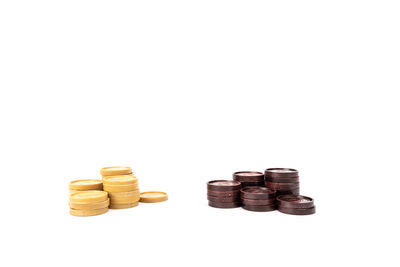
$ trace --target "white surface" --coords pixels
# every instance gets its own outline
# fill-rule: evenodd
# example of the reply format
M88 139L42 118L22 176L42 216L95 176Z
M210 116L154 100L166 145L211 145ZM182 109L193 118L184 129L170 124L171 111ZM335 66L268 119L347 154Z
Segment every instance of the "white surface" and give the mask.
M0 266L202 266L333 266L399 266L398 251L399 229L399 127L400 19L399 1L187 1L0 1L0 26L1 202L2 204ZM223 210L207 207L205 182L214 179L229 179L234 171L249 170L261 171L269 167L298 167L301 177L301 192L315 199L318 214L306 217L291 216L278 213L253 213L241 209ZM157 204L144 204L129 210L113 210L104 215L87 218L72 217L68 213L68 181L76 179L99 178L99 168L117 164L130 165L138 176L141 190L160 190L168 192L170 201Z

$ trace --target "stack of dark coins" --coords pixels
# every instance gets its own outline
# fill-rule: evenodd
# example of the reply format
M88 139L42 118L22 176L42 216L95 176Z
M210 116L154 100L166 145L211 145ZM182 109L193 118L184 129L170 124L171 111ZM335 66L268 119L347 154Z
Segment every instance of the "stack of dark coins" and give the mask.
M265 183L266 187L276 191L276 195L284 195L288 194L293 195L299 195L300 191L300 188L298 171L294 169L284 168L271 168L265 170L265 178L266 182Z
M207 183L207 198L209 202L209 206L217 208L235 208L241 206L240 195L240 190L241 186L240 182L236 181L228 180L215 180Z
M261 212L262 211L266 212L267 211L271 211L275 210L275 199L276 193L275 191L265 187L256 187L255 186L251 187L241 188L241 195L242 207L247 210L252 211L257 211Z
M313 199L309 197L298 195L282 195L277 197L276 202L277 200L277 207L279 211L287 214L298 215L307 215L314 214L315 212L315 208Z
M233 173L233 180L238 181L241 183L242 187L243 188L247 186L264 186L264 174L260 172L248 171L240 171L242 172L237 172Z

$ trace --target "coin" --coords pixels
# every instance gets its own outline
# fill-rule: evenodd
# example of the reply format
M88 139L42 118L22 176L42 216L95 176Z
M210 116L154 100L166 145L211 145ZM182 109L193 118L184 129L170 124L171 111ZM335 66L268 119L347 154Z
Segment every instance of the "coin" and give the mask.
M69 189L72 190L86 191L87 190L102 190L103 188L103 183L101 180L93 179L82 179L84 180L79 180L71 181L69 185Z
M296 208L305 209L314 207L314 202L312 198L306 196L298 195L280 195L282 196L278 196L276 200L277 202L278 207L289 208Z
M167 193L163 192L155 191L147 191L149 192L144 192L140 193L140 202L148 203L152 203L161 202L168 200L168 196Z
M253 187L246 187L241 189L241 197L245 199L268 199L275 198L275 196L276 192L274 190L264 187L260 187L257 186Z
M310 215L315 213L315 206L310 208L304 209L300 209L296 208L296 209L291 208L279 207L278 210L283 213L294 215Z
M105 167L100 170L101 175L104 176L117 175L121 175L132 174L132 170L130 167L126 166L113 166L111 167Z
M215 180L207 182L207 186L208 190L219 191L227 191L238 190L242 187L241 186L240 182L231 180Z
M241 203L237 202L228 203L214 202L210 201L208 202L209 206L216 208L236 208L241 206Z
M273 205L258 206L244 205L243 204L242 208L250 211L264 212L271 211L275 210L275 206Z
M241 172L237 172L233 173L233 180L239 181L242 182L263 182L264 180L264 174L260 172L250 171L239 171Z

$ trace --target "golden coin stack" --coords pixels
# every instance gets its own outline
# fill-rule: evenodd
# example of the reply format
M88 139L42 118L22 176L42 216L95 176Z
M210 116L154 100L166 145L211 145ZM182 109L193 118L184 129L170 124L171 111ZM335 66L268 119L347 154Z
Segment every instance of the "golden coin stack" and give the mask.
M69 186L69 190L70 194L75 193L80 191L97 190L103 190L103 184L102 180L90 179L86 179L84 180L77 180L70 182Z
M108 211L110 200L109 200L107 192L96 190L92 190L88 191L81 191L70 194L70 214L76 216L90 216L102 214Z
M134 176L130 167L115 166L113 167L108 167L102 168L100 172L103 178L103 190L107 192L109 196L110 200L110 204L109 208L114 209L120 209L129 208L137 206L140 198L140 193L138 183L138 179Z

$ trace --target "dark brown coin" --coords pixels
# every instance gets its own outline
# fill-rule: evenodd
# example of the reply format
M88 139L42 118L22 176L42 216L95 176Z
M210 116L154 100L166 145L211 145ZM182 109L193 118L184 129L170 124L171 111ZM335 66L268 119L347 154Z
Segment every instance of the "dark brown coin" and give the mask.
M235 172L233 175L233 180L239 181L242 182L263 182L264 180L264 174L260 172L248 171L242 171L240 172Z
M266 177L265 181L269 182L284 183L298 183L299 181L299 177L283 178L270 177Z
M243 205L257 206L270 205L275 205L275 200L274 198L268 199L248 199L242 198L241 200Z
M268 199L275 198L276 193L275 191L265 187L253 186L255 187L246 187L241 189L241 198L248 199Z
M216 202L225 202L223 203L230 202L241 202L240 197L229 197L223 198L219 197L207 196L207 198L209 201Z
M228 191L217 191L207 190L207 195L211 196L220 197L227 197L236 196L240 196L240 190Z
M283 213L294 215L310 215L315 213L315 207L313 207L305 209L296 209L280 207L279 206L278 210Z
M299 195L300 193L300 189L298 188L299 189L285 190L276 190L276 196L285 195Z
M314 207L314 202L312 198L306 196L296 195L282 195L277 197L276 202L277 200L277 206L279 207L288 208L292 208L305 209Z
M214 181L209 181L207 184L207 188L208 190L217 191L229 191L238 190L242 187L241 186L240 182L231 180L212 180Z
M266 187L275 190L291 190L299 188L300 184L298 183L278 183L266 182Z
M216 208L236 208L241 206L241 203L234 202L230 203L226 203L216 202L209 201L209 206Z
M270 168L265 170L265 177L282 178L288 178L299 177L298 172L296 169L286 168Z
M261 182L241 182L242 189L243 188L249 186L258 186L265 187L265 182L263 181Z
M264 212L271 211L275 210L275 206L274 205L270 206L255 206L243 205L242 208L250 211Z

